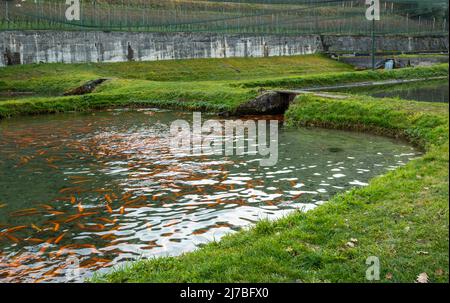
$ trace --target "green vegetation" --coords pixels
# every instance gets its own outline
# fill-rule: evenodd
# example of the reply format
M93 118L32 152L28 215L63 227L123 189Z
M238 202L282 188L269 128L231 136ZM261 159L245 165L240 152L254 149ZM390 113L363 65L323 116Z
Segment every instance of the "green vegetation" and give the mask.
M120 106L153 106L202 110L214 112L232 111L241 104L258 96L261 88L282 87L293 87L298 88L356 81L407 78L424 78L448 75L448 64L429 67L404 69L400 70L368 72L353 71L350 66L319 55L261 58L208 59L149 62L132 62L101 64L74 64L70 65L58 64L24 65L7 67L0 70L0 118L24 114L36 114L69 111L79 111ZM92 93L82 96L62 96L64 92L97 78L110 78ZM23 96L13 96L20 93L27 93Z
M240 83L240 86L246 88L256 87L273 88L297 88L321 86L341 84L346 83L370 81L376 81L394 79L421 79L437 77L443 77L448 76L448 64L440 64L429 67L407 68L394 70L382 71L372 71L372 70L356 72L344 72L328 73L312 75L307 75L286 77L282 77L252 81L247 81Z
M370 255L379 257L381 264L381 282L414 282L419 274L426 272L431 282L448 282L449 250L449 211L448 196L449 126L448 105L417 102L394 99L377 99L366 97L354 97L344 100L325 99L308 95L299 97L286 114L288 124L292 126L315 126L366 131L406 138L423 149L425 154L407 165L371 181L368 187L352 190L334 197L327 203L307 213L297 212L275 222L263 221L252 228L225 237L219 242L211 243L196 251L175 257L138 261L104 276L97 276L93 280L97 282L320 282L365 282L366 260Z
M230 87L228 80L268 77L279 75L306 74L313 69L316 73L332 71L349 71L351 67L319 55L303 56L264 58L248 58L184 60L152 62L133 62L102 64L77 64L69 65L59 64L25 65L2 68L0 76L0 93L9 94L17 92L25 92L34 94L34 96L0 101L0 118L22 114L52 113L66 111L79 111L118 106L137 106L141 105L178 108L197 109L218 112L235 108L243 102L250 100L258 95L257 89ZM104 77L112 79L101 86L92 94L81 96L60 96L65 92L86 82L86 81Z
M237 80L265 78L269 77L312 74L328 72L352 71L352 67L348 65L334 61L320 55L260 58L197 59L136 62L131 62L88 64L42 64L10 66L1 70L0 75L0 91L31 91L43 94L59 94L85 81L101 77L106 77L124 79L134 79L164 82L177 82Z
M354 1L350 3L339 1L309 0L255 0L251 1L179 0L133 0L121 1L111 0L81 1L81 17L79 21L68 21L65 17L65 11L68 6L63 1L55 0L24 1L19 0L0 1L0 25L0 29L17 30L97 30L120 31L181 32L196 32L241 33L258 34L262 33L277 34L369 34L370 30L365 19L366 6L364 1ZM417 0L422 4L418 5L408 0L406 5L403 0L392 0L389 4L381 7L382 18L377 24L377 33L381 35L398 34L447 34L448 26L445 21L448 4L443 0L426 1Z

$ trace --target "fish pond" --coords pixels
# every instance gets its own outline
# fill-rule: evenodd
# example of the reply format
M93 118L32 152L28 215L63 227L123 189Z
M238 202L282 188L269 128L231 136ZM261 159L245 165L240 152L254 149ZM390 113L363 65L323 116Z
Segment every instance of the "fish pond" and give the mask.
M209 241L220 239L223 235L253 224L262 219L275 219L297 210L306 211L324 203L337 193L367 185L370 179L405 164L421 154L404 142L376 136L349 132L317 129L291 129L283 126L282 117L265 117L279 120L278 163L273 166L261 166L258 160L262 156L240 155L227 156L213 155L175 155L169 151L170 123L178 119L192 120L192 114L154 109L118 109L91 113L75 113L7 119L0 122L0 282L54 282L81 281L92 276L94 272L102 273L133 260L152 257L176 255L193 250Z
M438 102L449 103L449 86L448 79L443 80L430 80L400 84L386 85L364 86L360 87L331 89L327 91L344 92L354 94L368 95L373 97L382 98L398 98L408 100L431 102Z

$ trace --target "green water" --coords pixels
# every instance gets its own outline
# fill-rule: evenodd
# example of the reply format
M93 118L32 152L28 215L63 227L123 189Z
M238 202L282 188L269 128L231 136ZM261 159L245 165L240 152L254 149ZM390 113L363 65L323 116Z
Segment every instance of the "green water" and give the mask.
M0 122L0 282L25 281L64 281L70 258L76 257L81 268L79 280L89 277L96 270L103 272L126 261L155 256L176 255L192 250L202 244L265 218L276 219L296 209L309 210L323 203L335 194L353 187L365 186L370 179L402 165L420 154L404 143L381 137L348 132L314 129L286 129L280 123L279 144L279 160L275 166L263 167L259 165L258 156L174 156L169 150L169 123L177 119L192 120L192 114L151 109L133 110L123 109L84 114L64 114L49 116L23 117Z
M391 98L399 98L407 100L412 100L430 102L438 102L449 103L449 85L448 80L432 80L430 81L425 81L401 84L391 85L376 86L330 90L331 91L344 92L346 93L368 95L373 97L384 98L386 97Z

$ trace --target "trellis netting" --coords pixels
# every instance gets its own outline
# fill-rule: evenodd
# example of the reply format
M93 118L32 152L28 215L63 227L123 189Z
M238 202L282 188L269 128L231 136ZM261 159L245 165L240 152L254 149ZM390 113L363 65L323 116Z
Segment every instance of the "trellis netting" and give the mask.
M33 29L125 31L182 32L212 32L235 33L288 34L369 34L372 30L372 23L366 19L365 14L368 7L365 0L211 0L37 0L0 0L0 30L16 29L20 30ZM448 2L440 0L393 0L380 2L381 19L375 23L375 30L378 35L402 34L444 34L448 32Z

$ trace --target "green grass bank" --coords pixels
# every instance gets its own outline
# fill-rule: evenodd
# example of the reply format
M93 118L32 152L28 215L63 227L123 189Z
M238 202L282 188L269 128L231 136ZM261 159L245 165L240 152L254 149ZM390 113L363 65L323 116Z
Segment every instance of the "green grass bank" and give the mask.
M389 71L354 71L351 66L335 61L321 55L286 57L182 60L151 62L137 62L98 64L49 64L14 66L0 69L0 119L20 115L42 114L72 111L87 111L97 109L126 106L150 106L214 112L233 111L240 105L257 97L262 90L277 87L290 88L300 88L358 81L365 81L387 79L404 79L427 78L439 76L448 76L448 64ZM106 78L110 79L97 88L93 93L81 96L63 96L64 92L79 86L90 80Z
M405 138L425 151L423 156L396 170L371 180L369 187L354 189L336 196L327 203L307 213L296 212L278 221L262 221L252 228L224 237L221 241L211 243L196 251L181 256L138 261L104 276L96 276L93 281L100 282L365 282L366 260L369 256L378 256L381 266L381 282L414 282L419 274L426 272L430 282L448 282L449 250L449 206L448 202L449 126L448 105L418 102L394 99L378 99L354 96L345 100L326 99L312 96L303 96L298 98L286 113L287 123L293 127L308 126L355 130Z

